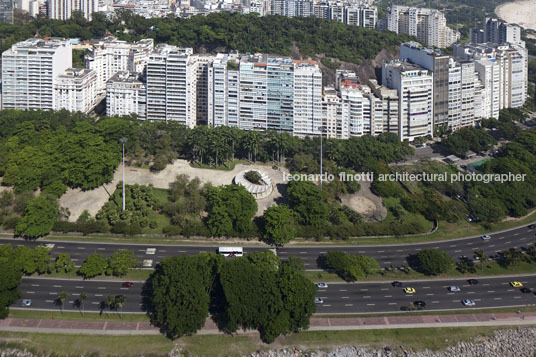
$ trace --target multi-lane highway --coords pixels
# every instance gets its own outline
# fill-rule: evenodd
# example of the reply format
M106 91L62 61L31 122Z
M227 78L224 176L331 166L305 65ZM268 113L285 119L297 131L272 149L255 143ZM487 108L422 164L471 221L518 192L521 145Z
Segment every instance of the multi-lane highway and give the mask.
M483 241L480 236L460 239L434 242L394 245L368 246L333 246L286 246L277 250L277 254L282 260L291 255L300 257L304 260L306 269L311 270L319 269L317 261L318 257L330 250L344 251L348 253L365 255L375 258L383 268L391 265L400 266L407 263L408 256L415 254L421 249L430 248L436 248L447 252L455 259L463 255L472 258L475 250L482 249L487 255L492 256L501 251L511 248L523 248L536 243L536 229L529 229L527 225L511 230L493 234L490 240ZM158 262L167 257L183 254L196 254L200 252L216 252L218 246L170 245L133 244L51 241L44 240L32 241L6 238L0 240L0 244L9 243L13 245L21 245L36 246L40 244L54 244L50 254L54 256L60 253L68 253L78 266L91 254L98 253L107 256L120 249L131 249L140 260L152 260L150 267L154 267ZM261 251L269 247L255 246L244 246L244 253Z
M329 283L327 288L318 289L317 296L323 298L323 303L317 305L317 313L360 313L399 312L415 301L424 301L427 305L425 310L457 310L466 308L460 303L464 299L471 299L475 301L475 308L536 305L536 275L527 275L513 278L499 277L479 279L477 285L469 285L466 279L434 280L404 282L404 287L412 287L417 291L413 294L406 294L401 287L395 287L389 282L335 283ZM32 306L27 308L54 310L59 311L57 300L60 293L64 290L70 295L64 305L64 311L78 310L77 300L82 292L88 293L88 297L85 303L85 310L94 312L102 309L101 305L107 296L126 295L125 312L144 312L142 292L144 282L135 282L132 287L123 287L122 281L74 280L24 278L20 287L21 297L12 307L20 307L21 299L32 299ZM532 289L531 293L524 293L508 284L513 280L522 282L524 286ZM447 288L452 285L458 286L462 291L452 293Z

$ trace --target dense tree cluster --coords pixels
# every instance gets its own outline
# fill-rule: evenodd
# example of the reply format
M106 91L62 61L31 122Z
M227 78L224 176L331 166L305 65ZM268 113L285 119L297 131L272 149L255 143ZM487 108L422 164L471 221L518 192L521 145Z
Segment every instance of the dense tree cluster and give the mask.
M353 255L338 251L329 251L324 258L323 264L325 268L334 272L343 279L347 281L354 281L362 279L369 275L380 271L380 265L374 258L361 255Z
M291 54L292 46L296 45L304 56L313 56L321 54L344 61L358 63L363 59L373 59L383 48L393 48L411 37L387 32L380 32L356 26L349 26L339 22L319 19L315 17L294 17L268 16L260 17L256 14L243 15L228 12L212 13L205 16L200 15L187 19L172 17L146 19L126 11L111 19L107 19L105 15L97 13L89 23L79 13L66 21L51 20L41 17L24 25L11 25L4 23L0 24L1 44L0 50L4 51L11 43L33 37L37 31L42 36L89 39L103 37L107 31L121 39L131 41L143 38L154 38L156 43L168 43L173 45L193 47L197 49L204 48L210 50L218 49L237 50L241 52L260 52L287 55Z
M262 253L254 253L241 258L226 260L221 256L203 253L196 256L181 256L166 259L158 265L152 277L151 314L153 321L166 328L167 333L173 337L193 334L203 326L209 313L217 314L220 328L231 333L241 328L249 328L258 329L264 342L271 342L279 335L298 331L308 327L310 317L315 310L314 297L316 290L315 286L290 264L283 263L269 251Z
M470 150L476 153L481 153L486 151L493 147L497 143L493 136L485 131L472 127L463 128L450 135L442 141L443 145L452 153L463 157Z
M452 270L455 264L453 259L448 253L432 248L423 249L418 252L416 256L419 270L428 275L436 275L448 272Z
M110 257L106 258L99 254L92 254L86 259L78 270L77 273L85 279L92 278L103 274L117 276L123 276L127 274L129 270L134 268L140 264L135 257L133 251L122 249L113 253Z

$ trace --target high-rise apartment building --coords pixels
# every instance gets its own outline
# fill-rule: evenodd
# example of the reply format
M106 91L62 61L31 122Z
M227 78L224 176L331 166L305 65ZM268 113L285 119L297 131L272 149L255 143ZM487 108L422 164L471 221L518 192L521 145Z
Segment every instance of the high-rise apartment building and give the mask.
M94 70L82 68L70 68L58 75L54 83L55 101L55 110L60 110L64 109L68 111L75 112L89 113L97 104L96 87L96 74Z
M146 119L146 91L145 84L138 79L138 75L130 72L126 72L122 71L117 73L108 80L106 88L106 114L109 116L122 116L135 115L142 120Z
M428 135L433 136L433 76L431 72L417 65L395 60L382 65L382 83L388 87L397 90L399 101L399 134L400 140L407 140L412 141L417 137L427 136Z
M47 41L39 39L30 39L15 44L9 49L3 52L2 57L2 109L37 110L54 110L56 106L56 99L54 87L57 76L72 66L72 49L69 40L55 40Z
M320 135L322 131L322 73L318 65L315 61L301 60L294 60L294 90L293 94L294 98L293 123L293 135L301 136L314 135Z
M175 46L165 45L162 44L157 46L147 61L146 78L146 116L147 120L176 121L191 128L196 125L196 86L195 59L192 58L193 50L190 48L179 48Z
M0 0L0 22L13 23L14 0Z
M487 18L484 27L484 37L483 42L489 42L498 44L509 43L517 44L521 43L521 28L518 26L513 24L509 24L501 20L491 18Z
M418 41L427 45L442 48L448 47L459 39L459 32L451 29L447 26L446 19L443 13L436 9L420 8L394 5L390 8L390 12L387 16L387 30L410 35L417 37Z
M491 58L489 59L483 59L474 61L475 65L475 69L482 84L482 89L483 93L482 98L482 107L481 118L499 118L499 112L500 106L499 102L500 94L500 69L496 59Z
M137 42L129 43L125 41L120 41L113 37L108 37L103 40L93 44L85 58L85 67L94 70L97 74L97 89L98 95L103 96L106 88L106 83L112 76L121 71L127 71L135 73L140 73L144 70L149 54L153 51L154 45L153 39L144 39Z
M48 17L52 19L65 20L70 19L74 11L78 11L82 13L85 18L89 21L92 19L92 14L98 10L98 0L47 0L48 8Z
M267 121L268 129L272 130L281 131L292 132L293 124L294 102L294 64L291 58L285 57L276 57L268 56L266 61L267 67Z
M449 56L437 49L421 47L418 43L413 42L405 43L400 46L400 58L420 66L428 70L433 72L433 80L434 86L433 90L434 120L434 127L442 127L446 128L451 126L449 119Z
M398 135L399 131L399 101L398 94L396 89L391 89L385 86L378 84L376 80L372 79L368 81L368 85L372 92L381 104L382 115L381 132L387 132L394 133Z

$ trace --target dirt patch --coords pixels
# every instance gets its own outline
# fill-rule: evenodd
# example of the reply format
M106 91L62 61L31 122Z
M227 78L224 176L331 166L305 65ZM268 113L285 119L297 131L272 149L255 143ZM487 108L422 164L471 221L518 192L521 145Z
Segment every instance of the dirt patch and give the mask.
M341 203L348 206L363 216L364 220L369 222L380 221L384 220L387 216L387 210L384 205L382 199L371 192L370 187L370 182L366 181L360 182L361 188L359 192L354 194L348 195L341 197Z

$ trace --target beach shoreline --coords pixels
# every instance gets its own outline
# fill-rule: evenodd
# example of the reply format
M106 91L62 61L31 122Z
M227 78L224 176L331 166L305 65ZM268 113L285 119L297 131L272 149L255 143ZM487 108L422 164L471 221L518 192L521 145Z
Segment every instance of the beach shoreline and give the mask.
M536 31L536 0L520 0L518 1L505 3L500 5L495 8L495 13L498 17L507 22L517 24L527 29L531 29Z

